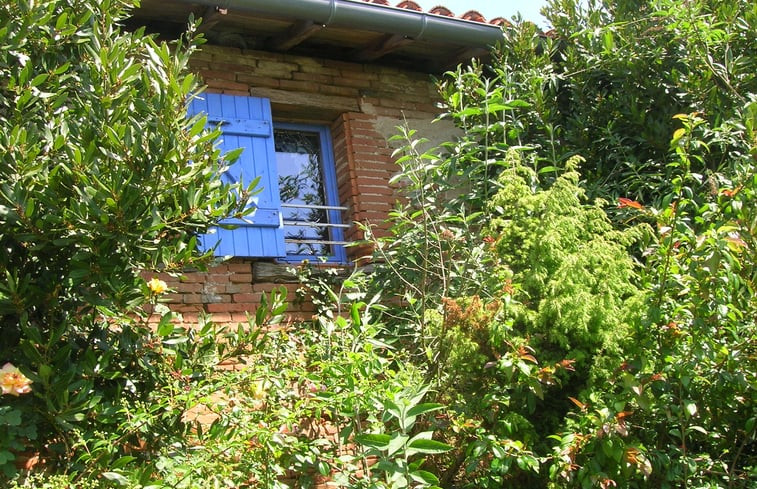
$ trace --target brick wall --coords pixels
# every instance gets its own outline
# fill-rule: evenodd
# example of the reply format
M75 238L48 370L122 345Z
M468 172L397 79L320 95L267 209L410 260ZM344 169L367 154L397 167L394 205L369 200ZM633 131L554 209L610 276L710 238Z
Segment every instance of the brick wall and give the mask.
M413 127L427 128L438 113L436 89L429 75L404 71L377 65L359 64L330 60L205 45L193 58L191 67L202 76L209 92L270 98L275 121L327 124L331 130L340 200L349 209L344 216L344 222L365 222L380 226L397 198L387 182L398 170L392 159L392 150L387 141L396 126L406 121ZM200 311L211 313L217 322L235 322L244 320L246 311L254 311L259 302L261 293L279 285L256 277L254 260L235 259L203 273L189 272L180 280L162 276L176 292L167 297L172 310L183 313L188 323ZM434 125L422 135L438 142L448 139L454 132L450 125ZM290 309L295 317L307 317L313 306L305 303ZM345 233L348 240L361 239L360 232L354 226ZM292 293L297 285L287 284ZM353 256L366 251L352 250Z

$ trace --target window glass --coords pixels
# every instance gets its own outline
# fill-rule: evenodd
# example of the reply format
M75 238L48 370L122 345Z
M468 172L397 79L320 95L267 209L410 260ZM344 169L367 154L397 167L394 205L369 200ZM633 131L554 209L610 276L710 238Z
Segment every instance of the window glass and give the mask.
M304 256L311 255L326 256L333 255L330 227L323 225L329 223L329 216L327 195L325 191L326 184L323 169L323 151L320 132L297 129L276 127L274 131L274 140L279 179L279 186L283 217L286 249L288 255Z

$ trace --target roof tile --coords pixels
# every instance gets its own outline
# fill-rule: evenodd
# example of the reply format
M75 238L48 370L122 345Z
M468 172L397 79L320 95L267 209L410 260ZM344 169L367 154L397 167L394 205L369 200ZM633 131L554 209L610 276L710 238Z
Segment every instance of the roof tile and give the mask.
M506 18L502 17L496 17L496 18L489 20L488 23L493 25L497 25L501 27L503 26L507 27L511 27L513 25Z
M430 13L438 15L451 17L455 17L454 13L450 10L447 8L443 6L437 6L433 8L428 12Z
M486 20L481 13L475 10L470 10L462 15L461 18L465 20L473 21L483 23L487 22L486 21Z
M398 4L397 5L398 8L402 8L410 10L419 11L423 12L423 9L416 3L412 1L406 0L408 1L403 1Z
M442 16L453 17L475 22L484 23L501 26L510 26L511 24L508 20L503 17L497 17L488 21L481 13L475 10L470 10L458 17L449 9L441 4L430 9L428 13ZM409 0L399 2L394 7L401 8L414 11L423 12L422 7L416 2ZM362 0L363 2L388 6L392 6L388 0Z

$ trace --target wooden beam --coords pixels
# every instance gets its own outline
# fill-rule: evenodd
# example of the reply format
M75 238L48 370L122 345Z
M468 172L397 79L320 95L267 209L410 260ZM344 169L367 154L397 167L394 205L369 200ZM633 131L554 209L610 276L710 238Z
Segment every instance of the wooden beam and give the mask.
M205 33L211 29L228 13L228 9L217 7L208 7L202 17L202 22L198 28L197 31L201 33Z
M259 261L252 264L253 277L254 283L298 283L299 280L296 274L292 273L292 269L298 268L301 264L274 263L263 261ZM346 278L354 271L353 267L341 265L327 264L320 263L316 257L313 257L309 264L304 266L311 268L312 274L316 276L322 276L331 275L335 269L337 277ZM363 269L372 271L372 267L369 269L362 267Z
M254 96L268 98L273 103L285 105L292 105L300 107L310 107L315 109L332 110L340 113L345 112L359 112L359 104L357 98L327 95L316 93L309 93L259 87L250 87L250 94Z
M325 27L308 20L309 21L299 21L293 24L286 32L271 39L268 43L269 49L276 51L286 51L298 45Z
M389 53L414 42L414 39L399 35L387 34L378 39L378 40L359 50L354 54L354 59L359 62L370 62L380 58Z

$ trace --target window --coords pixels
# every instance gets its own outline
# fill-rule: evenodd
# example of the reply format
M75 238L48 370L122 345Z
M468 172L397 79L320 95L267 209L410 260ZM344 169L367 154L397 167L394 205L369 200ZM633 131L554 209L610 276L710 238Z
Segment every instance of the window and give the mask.
M288 261L297 261L307 258L322 257L333 262L346 262L341 220L333 156L328 128L324 126L284 124L273 124L269 100L261 98L213 94L206 94L201 98L193 99L189 108L191 114L206 113L209 125L220 125L223 133L221 147L225 151L244 148L239 158L222 177L226 181L248 183L259 177L258 192L252 199L251 205L256 208L255 213L245 219L228 219L222 223L235 225L234 229L217 228L201 237L201 245L205 250L214 247L217 256L270 257Z
M274 127L274 141L279 181L279 190L283 215L284 235L287 257L295 260L315 256L331 258L335 261L345 261L342 229L348 226L341 223L341 215L336 185L336 178L329 131L327 127L308 125L282 124L276 123Z

